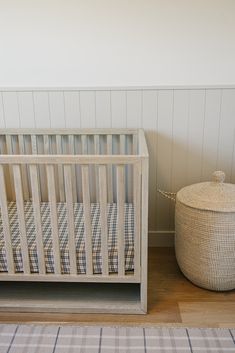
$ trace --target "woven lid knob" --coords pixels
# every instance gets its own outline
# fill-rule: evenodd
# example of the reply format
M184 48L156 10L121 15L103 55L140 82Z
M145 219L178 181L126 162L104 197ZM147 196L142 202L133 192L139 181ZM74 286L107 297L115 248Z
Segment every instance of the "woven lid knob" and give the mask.
M225 180L225 173L222 171L215 171L212 175L212 180L215 182L219 183L223 183Z

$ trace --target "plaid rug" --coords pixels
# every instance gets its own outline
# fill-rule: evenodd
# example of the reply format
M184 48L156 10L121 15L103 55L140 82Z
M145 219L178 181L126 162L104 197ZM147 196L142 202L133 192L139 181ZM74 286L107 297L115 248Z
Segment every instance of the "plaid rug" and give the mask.
M130 352L141 353L155 352L162 353L230 353L235 352L235 330L223 329L201 329L161 328L101 327L56 326L30 325L0 325L0 352L3 353L126 353Z
M77 268L78 274L86 274L86 269L85 247L84 234L84 217L83 204L79 203L74 203L74 222L76 242L77 258ZM107 204L108 231L109 273L115 273L118 271L117 230L117 204ZM58 226L59 232L60 244L61 266L62 274L66 274L70 273L70 268L68 244L68 233L67 212L66 203L57 203ZM51 222L50 213L50 206L48 202L41 202L41 212L43 239L46 268L46 273L53 273L54 269ZM92 251L93 263L93 273L98 274L102 273L101 242L100 208L98 203L91 205L92 239L93 247ZM36 232L34 219L33 206L32 202L28 201L24 204L27 237L29 250L30 266L31 273L39 273L36 241ZM125 267L126 271L131 271L134 267L134 212L132 204L125 204ZM23 272L22 251L20 245L20 234L16 203L11 201L8 205L9 218L12 240L13 253L16 272ZM0 215L0 272L7 272L7 263L1 214Z

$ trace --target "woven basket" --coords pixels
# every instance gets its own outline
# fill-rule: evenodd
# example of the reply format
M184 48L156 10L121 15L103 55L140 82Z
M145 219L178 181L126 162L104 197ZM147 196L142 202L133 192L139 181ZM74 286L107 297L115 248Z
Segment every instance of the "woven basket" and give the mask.
M225 175L221 170L213 173L213 181L191 185L180 190L176 195L176 205L175 218L176 226L175 247L177 260L180 267L185 276L195 284L201 287L212 290L221 291L235 289L235 185L224 183Z

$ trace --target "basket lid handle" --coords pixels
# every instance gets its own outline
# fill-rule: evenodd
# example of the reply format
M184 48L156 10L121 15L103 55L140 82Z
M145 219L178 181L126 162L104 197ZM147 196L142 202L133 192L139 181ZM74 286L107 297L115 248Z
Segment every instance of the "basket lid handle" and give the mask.
M222 171L215 171L212 175L212 181L213 181L217 183L223 183L225 180L225 173Z
M158 192L165 197L171 200L172 201L176 202L176 193L164 191L160 189L157 189Z

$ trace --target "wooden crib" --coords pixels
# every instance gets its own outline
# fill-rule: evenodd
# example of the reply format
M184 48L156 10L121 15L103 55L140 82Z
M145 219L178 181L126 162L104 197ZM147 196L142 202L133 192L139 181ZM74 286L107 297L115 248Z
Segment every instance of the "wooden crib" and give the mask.
M0 310L49 311L136 313L145 313L147 309L147 253L148 235L147 231L148 213L148 152L143 130L119 129L5 129L0 131L0 204L1 208L0 231L0 279L4 298L0 297ZM18 296L10 302L6 301L6 294L13 291L20 292L23 297ZM30 300L24 299L29 296L29 290L33 294Z

